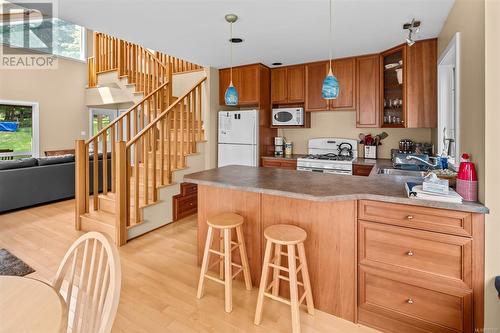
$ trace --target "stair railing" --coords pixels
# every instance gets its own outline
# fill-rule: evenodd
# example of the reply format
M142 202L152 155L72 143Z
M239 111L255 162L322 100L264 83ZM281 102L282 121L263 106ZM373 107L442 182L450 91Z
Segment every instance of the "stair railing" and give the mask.
M97 84L97 74L104 73L111 71L118 71L119 77L128 76L128 83L135 83L137 92L142 92L146 95L160 85L166 82L168 78L168 69L170 64L172 64L171 73L199 70L203 69L203 67L175 57L170 56L160 52L155 52L136 44L99 32L94 32L94 56L88 59L88 87L95 87Z
M157 201L158 189L163 186L171 183L172 171L180 168L185 167L185 156L196 151L196 142L203 140L202 125L202 85L207 77L203 77L190 90L180 97L133 137L128 142L120 141L116 143L117 159L116 187L115 200L116 228L119 235L126 238L126 230L131 224L131 218L136 222L141 220L140 207L144 207Z
M79 216L90 211L90 209L98 210L99 206L98 196L100 187L103 194L107 194L109 188L112 192L116 192L117 184L116 180L118 170L117 163L118 159L115 142L128 141L134 137L172 103L171 71L169 71L169 79L147 95L143 99L116 118L86 141L77 139L75 152L76 164L76 186L75 190L77 230L80 230ZM108 174L108 162L110 166L111 174ZM90 195L92 195L92 208L90 204ZM102 170L99 174L99 164ZM90 166L92 162L92 174Z

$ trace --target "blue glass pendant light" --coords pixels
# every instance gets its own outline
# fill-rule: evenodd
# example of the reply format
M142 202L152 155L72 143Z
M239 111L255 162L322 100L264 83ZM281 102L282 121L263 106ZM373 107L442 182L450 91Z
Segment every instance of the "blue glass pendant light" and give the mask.
M225 97L225 104L229 106L234 106L238 105L238 93L232 82L232 46L233 42L232 31L232 25L238 18L238 16L234 14L227 14L225 17L226 21L231 24L230 25L230 41L229 39L230 45L230 83L225 92L224 99Z
M332 54L331 50L332 40L332 0L329 0L330 8L330 41L329 39L330 44L329 49L329 71L323 82L322 91L322 97L328 100L337 98L339 94L340 90L339 83L337 79L333 74L332 69Z

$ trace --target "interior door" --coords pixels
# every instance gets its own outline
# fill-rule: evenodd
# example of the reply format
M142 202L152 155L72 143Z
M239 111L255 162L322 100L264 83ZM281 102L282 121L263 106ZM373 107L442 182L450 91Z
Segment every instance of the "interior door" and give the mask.
M91 108L89 114L90 114L89 125L89 138L97 134L101 130L111 123L118 115L118 111L113 109L95 109ZM107 140L108 144L107 146L109 147L110 139L108 132ZM102 143L100 140L99 145L99 152L102 148Z

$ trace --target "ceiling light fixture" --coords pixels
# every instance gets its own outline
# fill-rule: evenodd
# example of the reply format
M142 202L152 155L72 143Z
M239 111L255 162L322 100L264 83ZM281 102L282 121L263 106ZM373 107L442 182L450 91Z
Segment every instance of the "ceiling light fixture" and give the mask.
M332 36L332 29L333 31L332 22L332 0L329 0L329 13L330 17L329 21L330 25L329 36L329 71L323 82L322 91L322 97L328 100L337 98L339 94L340 89L339 87L339 83L337 79L333 74L332 67L332 43L333 45Z
M280 66L284 64L280 62L279 62L275 62L271 64L274 66Z
M225 14L225 19L230 25L230 37L229 41L230 45L230 81L229 85L226 90L224 97L225 97L225 104L229 106L233 106L238 105L238 93L236 89L233 84L232 78L233 70L232 65L233 67L233 59L232 46L235 42L232 35L232 27L233 23L237 21L238 17L236 14Z
M408 31L408 36L406 40L407 45L411 47L411 46L415 44L415 37L416 35L419 31L421 22L416 20L414 17L410 23L406 23L403 25L403 29Z

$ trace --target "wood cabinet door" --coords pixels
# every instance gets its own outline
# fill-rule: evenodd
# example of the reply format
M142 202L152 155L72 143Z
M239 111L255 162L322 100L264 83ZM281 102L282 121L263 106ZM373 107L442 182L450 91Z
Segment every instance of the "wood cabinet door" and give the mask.
M437 127L437 39L431 39L417 42L412 46L407 48L407 74L406 87L407 97L406 101L407 127L412 128L433 128Z
M223 69L219 70L219 104L221 105L225 105L225 101L224 96L227 89L230 83L231 79L231 75L230 68L225 68L227 69ZM233 84L236 88L239 95L240 94L239 85L240 87L239 80L239 72L238 68L233 68Z
M287 87L288 103L303 103L305 96L305 65L300 65L298 66L291 66L287 68Z
M236 87L238 91L239 97L239 105L259 105L259 88L260 86L259 75L260 65L250 65L248 66L238 67L239 81ZM233 74L234 77L234 71Z
M356 65L355 58L350 58L346 59L336 60L332 61L332 69L333 73L339 82L340 88L339 96L335 99L329 101L331 110L338 109L355 109L355 67Z
M276 104L283 103L287 103L288 99L287 78L287 70L286 66L281 68L275 68L271 70L271 99L272 103Z
M305 69L306 75L305 90L305 107L306 111L324 111L328 109L329 104L327 100L322 97L322 87L323 81L327 73L327 62L318 62L314 63L306 64Z
M356 60L356 94L357 102L356 127L360 128L367 127L380 127L380 92L379 88L380 82L379 76L380 58L378 54L364 57L358 57Z

